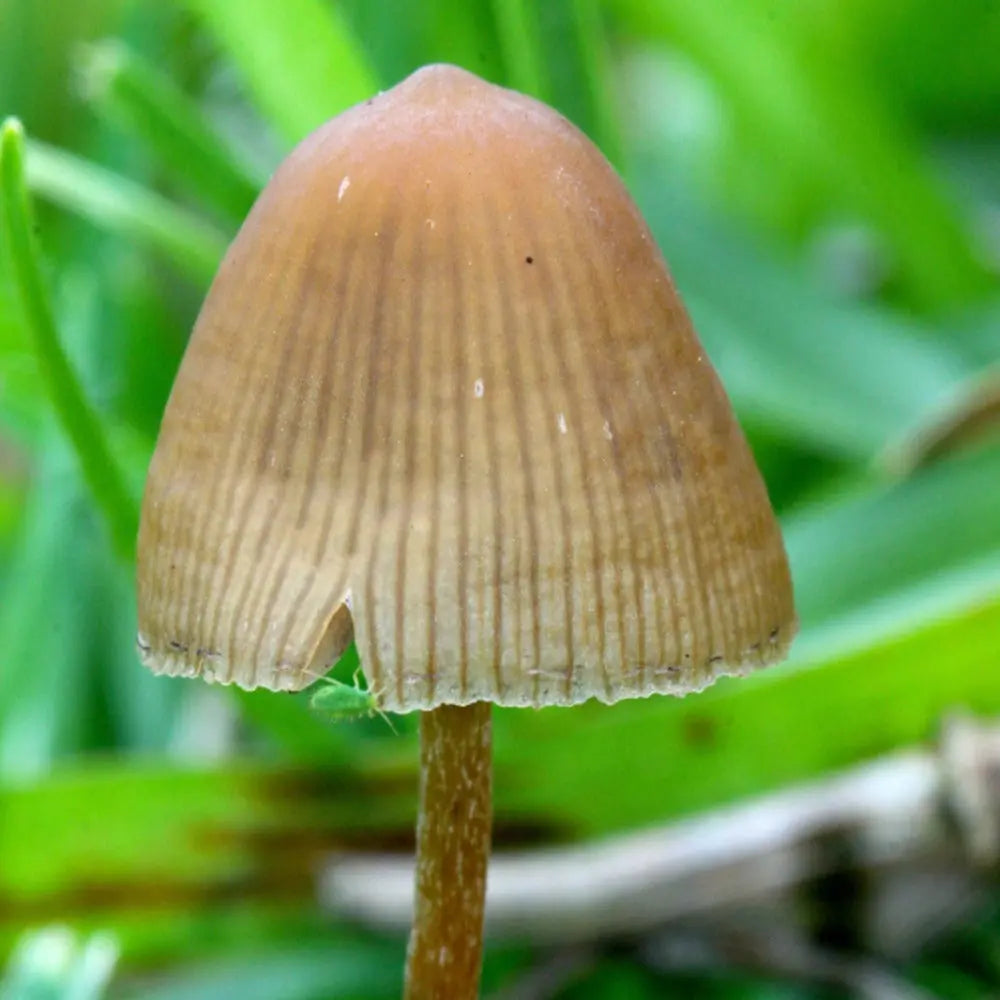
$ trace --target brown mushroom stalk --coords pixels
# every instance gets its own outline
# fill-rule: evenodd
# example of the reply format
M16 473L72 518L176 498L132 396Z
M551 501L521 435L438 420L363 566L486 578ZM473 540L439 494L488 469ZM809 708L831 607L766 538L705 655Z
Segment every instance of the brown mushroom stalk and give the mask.
M421 769L414 915L407 956L405 1000L432 998L474 999L477 995L481 961L486 875L491 842L492 808L490 703L478 702L468 706L442 706L421 715Z
M588 139L552 109L453 67L431 66L327 123L296 148L267 185L227 253L200 313L167 406L147 481L138 544L139 651L154 671L288 692L309 686L355 640L370 696L352 702L390 712L423 711L416 920L408 961L409 1000L476 996L490 815L489 703L533 708L697 691L724 674L744 674L782 658L797 629L788 563L764 483L647 226L614 170Z

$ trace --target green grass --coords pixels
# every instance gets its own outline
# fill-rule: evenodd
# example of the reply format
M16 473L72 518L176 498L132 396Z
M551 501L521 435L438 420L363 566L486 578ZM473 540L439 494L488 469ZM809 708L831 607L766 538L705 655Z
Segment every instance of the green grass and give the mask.
M205 289L257 190L289 147L322 121L430 61L449 61L546 99L592 136L623 175L649 222L756 451L785 529L803 627L791 663L744 682L725 682L696 697L497 715L497 816L531 823L539 838L603 836L801 782L903 746L932 740L952 709L1000 716L1000 456L998 434L904 474L890 461L961 405L1000 356L1000 185L1000 16L981 0L801 4L786 0L453 0L401 5L382 0L251 0L0 2L0 118L11 116L0 141L0 805L0 936L8 953L26 928L65 922L73 934L29 939L11 959L0 997L228 997L372 997L397 995L401 943L327 924L315 908L312 875L325 850L358 840L398 845L411 829L416 760L414 720L400 719L398 738L378 719L332 728L309 713L305 698L225 693L148 676L135 661L132 559L140 488L172 377ZM740 974L666 976L625 949L597 949L559 998L674 996L753 1000L830 997L814 986ZM1000 991L995 907L899 969L901 977L948 1000ZM519 948L490 954L488 988L512 983L547 956Z

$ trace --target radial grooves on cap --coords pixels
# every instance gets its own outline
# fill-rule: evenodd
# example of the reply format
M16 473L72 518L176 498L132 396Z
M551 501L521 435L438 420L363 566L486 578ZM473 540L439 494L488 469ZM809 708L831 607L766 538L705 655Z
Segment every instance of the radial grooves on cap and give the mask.
M670 419L677 415L666 413L669 401L677 399L674 383L682 374L669 351L671 337L652 337L645 345L654 356L646 362L652 371L660 374L660 380L646 376L636 377L621 397L626 407L625 427L643 428L639 442L631 447L638 448L648 468L664 470L674 467L674 453L663 456L660 437L671 432ZM646 502L630 508L628 525L649 519L650 538L657 565L667 582L666 593L658 593L661 582L651 578L655 619L659 630L663 629L662 609L665 604L673 611L684 606L674 581L696 579L697 566L692 558L690 532L675 532L668 527L655 480L647 479L643 491L635 497ZM659 316L667 329L678 329L674 316L663 314L662 302L656 300L657 287L628 290L619 287L617 272L607 273L592 255L587 259L594 286L601 298L605 323L640 329L649 314ZM662 651L658 666L675 667L682 659L691 629L689 608L687 621L672 616L674 647L664 661ZM630 564L639 586L643 569L642 548L635 534L630 533ZM612 303L619 303L624 315L614 315ZM640 665L636 673L641 682L645 677L645 667ZM622 477L624 482L630 481L627 471Z
M527 218L526 231L534 249L533 266L536 280L550 279L546 282L552 290L554 308L550 331L555 367L555 383L560 386L572 386L586 367L586 358L573 334L582 322L565 292L568 287L581 287L578 276L570 265L571 257L565 256L556 248L554 234L545 233L530 205L524 205L522 209ZM599 623L606 619L600 552L605 538L593 504L600 485L591 473L587 450L582 437L586 432L584 418L580 405L580 393L568 392L566 396L566 442L573 452L578 473L577 481L568 485L563 479L561 465L557 466L562 497L574 497L583 504L591 550L590 568L593 575L595 617ZM566 545L570 561L567 565L563 585L567 593L566 604L567 658L564 685L566 699L570 699L573 691L575 659L572 637L576 627L574 593L576 582L572 564L572 541L567 537ZM606 696L611 694L606 662L602 628L597 628L597 657ZM558 457L562 442L552 439L552 452ZM570 521L564 502L561 512L565 526ZM580 623L586 639L586 616L583 612ZM588 396L590 387L585 385L582 394Z
M664 383L658 386L651 380L640 380L636 387L636 409L634 418L656 430L646 436L646 456L652 467L670 471L675 478L690 477L693 470L686 469L678 458L675 443L671 440L666 456L659 444L659 437L673 434L672 424L688 410L688 372L683 369L692 359L677 357L677 345L672 338L650 338L649 348L653 356L649 364L665 376ZM672 521L689 525L689 531L676 532L668 522L654 483L650 481L648 488L653 517L662 536L665 558L669 561L671 581L698 580L703 563L700 555L699 532L704 516L692 502L692 489L680 489L681 518L674 514ZM697 667L708 658L699 644L710 627L704 593L698 591L694 601L687 600L687 613L676 633L680 638L672 658L675 663L687 660ZM638 291L626 304L626 323L641 324L646 311L662 316L662 321L671 329L684 329L687 318L674 308L673 288L665 296L663 286L669 283L665 275L660 285ZM616 298L620 296L620 290L612 290Z
M313 567L324 565L328 545L331 520L325 490L320 490L318 472L323 465L323 456L332 441L340 441L342 430L331 426L329 401L340 389L333 375L341 365L341 351L350 349L350 331L345 320L352 315L352 306L358 293L359 277L358 255L355 251L358 239L358 230L351 230L343 236L343 257L339 271L340 283L337 288L336 300L340 306L326 324L328 336L317 339L317 352L321 353L317 366L320 379L316 400L315 431L310 444L306 466L305 486L295 520L295 531L285 540L280 571L270 591L267 607L273 607L277 599L277 591L287 578L295 551L297 534L307 527L310 508L318 502L320 509L320 529L312 563ZM299 621L300 612L317 581L317 574L314 568L303 577L291 603L292 613L288 616L278 638L277 648L285 649ZM347 582L347 574L345 566L326 591L328 605L335 607L340 605ZM266 620L262 615L257 648L262 646ZM324 668L330 664L313 664L310 656L309 665ZM343 461L342 447L336 452Z
M387 332L386 302L389 278L399 232L399 220L393 216L391 224L384 218L376 235L387 244L379 259L379 268L373 291L376 303L374 319L369 332L369 351L365 366L368 374L360 427L360 478L353 502L350 526L348 530L348 543L353 551L356 546L366 506L371 503L368 497L368 482L380 473L380 480L374 522L381 525L386 513L391 454L373 455L376 428L375 421L380 409L379 402L384 399L387 406L392 402L395 386L389 386L384 393L378 378L380 371L379 356L385 349L381 343ZM385 684L376 628L376 614L375 581L370 560L362 589L367 627L365 639L366 670L370 670L371 685L374 690L382 690ZM373 552L376 539L372 536ZM394 344L387 349L393 351Z
M224 557L218 560L215 572L200 595L198 607L207 611L215 603L208 634L222 638L222 617L226 599L236 585L234 579L237 565L245 555L251 536L247 531L251 518L262 522L264 527L257 549L258 559L268 536L273 519L257 509L258 493L248 484L254 481L248 470L256 468L259 476L266 468L268 452L273 454L277 419L282 404L290 400L275 388L288 383L295 353L303 342L297 338L282 338L277 345L279 354L270 394L262 394L256 380L257 364L246 365L247 376L238 386L240 419L236 426L250 426L250 432L239 436L232 451L235 460L221 480L226 489L221 503L215 500L209 510L204 537L211 537L219 531L217 523L233 516L234 530L228 533L229 545L223 547ZM296 325L304 310L314 304L304 283L292 297L276 296L282 307L277 310L276 321L284 315L289 325ZM237 629L256 632L256 622L241 613L233 615L221 647L227 652L237 648ZM234 605L243 613L247 596L260 584L259 574L244 574L243 585ZM254 684L272 682L270 677L258 678L256 652L251 646L244 654ZM321 237L316 232L301 252L305 267L316 249ZM232 680L233 658L227 655L225 681ZM282 450L295 448L294 439L282 443ZM247 298L254 299L253 290L248 289ZM239 497L241 484L243 496Z
M603 390L601 373L597 371L595 361L591 358L587 370L594 391L611 430L609 449L615 473L611 481L626 536L627 552L624 566L632 569L633 580L632 597L635 607L643 607L638 541L635 527L641 520L633 491L624 487L630 481L622 457L619 430L622 426L635 427L642 424L633 392L623 392L614 397ZM589 310L584 310L581 297L577 313L578 321L585 321L588 311L602 328L614 329L615 319L609 304L613 295L605 290L614 276L609 276L595 259L595 248L591 247L580 256L581 286L589 290L594 298L588 302ZM654 551L659 553L664 565L669 566L674 553L668 541L659 506L651 492L649 528ZM656 662L662 664L664 659L662 604L666 603L674 615L672 634L680 637L681 633L674 609L678 606L677 596L672 587L666 602L654 600L654 622L660 642ZM640 444L646 455L646 461L652 464L650 452L652 438L644 434ZM618 637L626 636L626 618L619 611ZM615 563L615 574L620 594L625 584ZM571 248L562 246L559 253L567 253ZM672 582L676 573L670 571L667 578Z
M292 394L296 417L291 423L292 434L286 439L286 463L301 452L305 455L303 482L304 486L295 521L297 530L305 524L305 515L315 496L317 466L321 447L327 436L329 396L334 390L331 377L333 359L338 344L345 340L341 311L330 317L326 300L313 295L311 304L301 315L300 324L303 329L315 328L324 331L324 337L298 337L305 349L305 358L298 371L320 371L320 381L311 393L305 390ZM256 556L257 574L247 574L247 586L237 603L248 608L249 627L255 636L250 652L258 666L267 661L268 623L277 617L281 621L280 595L285 587L294 553L295 533L274 540L271 560L264 560L264 540L269 538L275 521L270 518L258 544ZM335 302L347 301L355 266L351 252L355 239L354 234L348 234L332 269ZM304 575L300 588L301 594L291 605L296 609L316 582L315 570ZM297 447L303 426L315 427L311 441L305 442L302 448ZM275 648L284 649L289 633L289 622ZM345 584L338 580L334 603L339 605L339 592ZM259 600L251 600L250 583L256 587ZM229 641L230 649L235 644L235 619ZM272 655L270 666L271 671L278 669L279 661ZM312 421L305 419L311 409ZM289 466L289 479L294 470Z
M331 481L340 481L345 455L342 427L332 428L329 406L323 404L343 392L334 375L343 366L342 353L350 357L352 332L348 323L360 293L369 300L370 291L359 266L357 248L359 233L354 228L344 235L342 264L343 280L337 300L339 305L329 326L329 337L318 340L323 349L316 416L317 422L309 453L305 488L295 521L295 530L286 541L280 581L286 580L297 545L297 534L309 525L309 510L316 504L319 528L311 562L313 568L303 578L290 604L291 610L278 637L277 648L284 650L299 626L302 609L309 605L308 598L314 587L321 587L328 606L339 605L343 599L348 577L347 560L340 559L339 571L323 589L315 567L327 565L334 508L327 494L328 482L320 482L318 472L327 465L327 453L332 464ZM350 418L354 397L353 393L345 399L346 420ZM325 669L331 664L313 664L311 655L307 664ZM272 587L271 604L275 600Z
M469 549L469 486L468 482L469 448L465 389L469 382L466 351L471 332L467 325L474 314L470 309L469 297L470 289L467 274L456 274L456 284L460 291L455 300L454 322L449 326L454 338L453 347L455 390L455 417L458 434L458 466L457 489L458 513L458 550L460 554L452 571L456 578L457 647L455 651L458 659L453 668L457 675L458 697L462 702L468 699L468 647L469 633L467 589L467 561L460 555ZM461 259L456 255L455 265L461 266Z
M404 491L399 503L400 515L395 538L395 564L393 593L395 621L395 632L393 646L395 657L392 667L396 678L396 693L399 700L405 697L403 678L404 665L401 652L405 649L407 608L405 589L413 490L416 477L416 465L419 442L416 420L407 420L402 431L404 441L402 458ZM426 291L424 283L425 257L416 246L403 247L404 253L411 257L412 314L414 327L421 332L421 336L411 336L405 350L405 398L411 400L418 411L421 407L422 376L420 365L427 336ZM369 562L369 578L376 554L377 539L372 545ZM428 672L428 689L432 686L433 680Z
M362 434L362 460L365 470L376 468L374 508L376 522L388 526L383 534L368 533L364 596L369 626L368 648L373 688L378 690L390 683L387 674L394 675L398 697L403 690L402 671L398 669L398 650L389 665L383 662L379 639L375 629L380 603L388 597L396 622L405 626L405 609L391 601L398 589L391 585L387 591L376 590L376 560L381 550L391 548L394 534L387 517L394 485L407 492L411 487L404 478L398 482L396 443L400 434L406 431L399 423L405 420L405 410L391 403L402 396L410 353L406 343L388 349L395 355L387 375L374 359L385 350L383 343L391 341L393 330L402 326L416 314L414 308L418 293L412 280L414 257L408 236L411 231L408 219L394 217L392 222L393 242L392 253L383 255L383 267L376 290L379 301L395 302L397 313L392 313L381 305L372 339L373 363L369 371L379 373L369 381ZM388 285L396 281L397 264L408 276L409 293L390 297ZM385 440L376 437L376 428L385 420ZM389 416L379 418L383 409Z
M729 542L723 531L723 526L733 523L732 516L733 490L725 490L714 470L710 468L710 474L702 488L699 496L692 496L689 502L689 510L693 500L699 510L711 510L711 517L701 520L708 525L705 534L694 533L700 544L699 561L707 560L707 553L724 551L725 578L731 591L737 568L743 560L746 546L735 546L731 552ZM733 633L740 634L739 624L746 602L720 601L709 594L708 607L709 633L714 644L710 647L707 655L724 659L736 648L732 638Z
M569 394L574 441L581 479L579 493L585 505L592 546L591 570L593 574L596 618L596 649L605 696L611 696L604 622L607 611L604 593L602 549L610 547L610 540L605 531L614 510L613 489L621 482L620 467L616 464L618 475L614 480L593 473L582 435L598 431L592 420L588 425L578 404L578 395ZM541 235L544 230L536 218L534 225L541 247L540 262L550 269L552 287L557 290L559 311L565 318L565 328L570 331L581 329L588 319L600 314L597 303L591 299L596 287L585 273L586 258L573 248L564 246L553 232L543 243ZM577 345L571 363L585 379L584 395L597 401L602 433L604 422L613 420L612 409L600 386L600 378L595 375L592 356ZM617 636L625 636L627 622L622 595L624 583L619 565L611 565L616 601ZM635 564L635 549L630 517L625 519L629 538L628 562ZM564 363L559 374L565 385L571 383L570 366ZM637 575L634 590L635 607L641 607ZM613 463L618 453L613 436L609 443ZM599 515L594 504L597 497L603 502L603 510ZM557 334L563 352L567 350L566 338ZM570 288L581 290L575 297L567 293Z
M432 704L436 696L437 666L437 620L439 573L439 527L442 517L443 498L442 453L455 430L448 420L435 413L433 428L428 430L428 451L430 468L428 513L429 519L426 562L427 566L424 588L426 613L426 689L428 699ZM428 377L432 379L445 371L448 353L445 349L449 334L450 323L432 322L429 336L433 349ZM441 309L448 315L453 315L457 307L458 290L457 260L453 260L448 278L438 290L442 300ZM402 650L398 650L400 676L405 668ZM428 215L423 224L428 225L427 218L436 225L436 220ZM434 440L434 429L438 438Z
M531 649L526 671L532 691L532 704L536 704L536 679L542 666L542 648L540 611L541 601L540 531L538 520L538 492L535 481L537 457L532 450L524 385L524 373L527 362L521 355L522 337L506 334L502 341L508 364L498 366L499 386L506 389L510 402L508 413L515 426L518 461L511 474L520 473L523 490L524 527L527 538L528 563L526 585L529 608ZM491 266L484 272L493 287L502 288L500 281L504 273L502 261L504 250L496 241L490 241L495 250ZM501 293L500 302L503 329L508 332L517 328L512 306L513 296ZM514 598L520 611L524 603L524 592L518 588ZM500 219L496 217L488 231L495 234L501 230ZM516 622L523 623L524 614L518 613ZM522 637L519 627L518 640Z
M485 412L486 438L489 472L489 491L492 509L491 577L488 597L491 602L491 612L488 627L492 627L490 646L495 688L496 692L504 692L505 682L502 661L504 636L507 619L504 612L503 594L505 533L504 505L499 474L502 463L498 435L503 419L496 402L501 395L493 385L488 392L484 383L479 404ZM501 319L503 313L500 307L500 284L495 280L488 284L488 294L481 295L481 310L477 319L486 367L492 371L501 371L503 367L504 330ZM489 234L482 232L477 242L478 266L483 274L497 275L496 241L489 238ZM476 398L476 384L474 380L472 396Z
M531 677L532 704L544 703L550 697L541 698L542 681L554 673L563 681L571 674L574 655L573 588L574 555L558 417L564 406L561 396L566 387L558 377L556 356L559 350L557 329L562 316L554 324L548 315L539 317L533 309L526 327L522 326L516 309L522 304L514 300L515 309L508 321L510 329L518 330L520 335L512 338L511 353L517 355L517 370L511 374L515 383L521 380L525 371L532 367L541 374L541 385L554 387L552 393L534 393L534 406L525 405L525 418L534 428L533 438L546 446L540 455L537 447L525 457L527 466L550 471L555 507L551 512L554 523L547 526L552 532L558 531L561 538L557 565L550 566L545 586L539 586L539 607L547 612L546 618L558 616L559 621L549 621L545 641L553 631L557 637L546 652L549 659L559 664L558 671L547 670L541 654L542 631L537 610L535 614L539 637L539 656ZM500 246L498 277L500 287L517 286L522 280L516 273L526 267L520 247L498 217L494 230ZM526 217L528 208L514 197L509 205L498 205L499 215ZM531 354L521 353L527 348Z
M666 455L654 456L653 461L669 464L674 477L687 481L688 485L678 491L681 508L680 522L692 526L687 532L671 532L678 561L675 579L695 580L702 576L706 565L702 533L717 524L717 517L708 516L706 507L714 505L710 486L696 469L689 468L678 456L676 442L670 440ZM644 384L640 390L646 397L650 422L672 436L671 425L677 418L677 409L683 414L697 408L699 404L690 397L696 381L679 374L676 378L668 376L668 392L654 392L650 384ZM688 631L692 637L690 649L679 652L682 660L686 654L695 666L705 665L712 655L711 649L717 634L717 623L713 621L710 593L702 589L689 607ZM650 289L652 302L643 302L642 296L629 305L632 322L640 322L638 313L642 305L661 313L671 325L686 325L687 321L680 309L658 289ZM668 338L652 340L653 362L657 369L673 374L681 367ZM654 498L654 508L659 509L660 503ZM708 400L703 400L701 406L708 406ZM649 443L656 444L652 435Z
M552 579L553 601L557 607L561 607L562 621L562 644L566 650L562 658L557 651L555 656L562 660L563 688L570 691L576 650L574 610L575 606L574 579L576 556L573 531L575 526L571 519L569 509L570 493L564 461L564 446L560 436L569 437L561 432L565 425L565 412L569 407L563 400L563 393L568 400L573 394L559 376L559 369L563 364L560 354L562 343L559 333L565 317L552 315L536 316L531 326L539 357L544 355L549 365L543 365L548 380L556 387L555 398L557 410L540 405L538 417L551 451L551 461L561 534L562 573ZM535 701L540 704L539 689L541 674L535 678ZM520 259L512 252L510 256L511 264ZM553 643L558 651L560 642ZM538 402L545 404L544 396Z
M253 499L252 491L248 491L237 518L238 530L230 534L229 560L218 559L207 574L202 573L202 582L195 581L180 589L190 595L183 622L178 623L179 629L190 628L191 619L196 621L195 633L212 635L213 641L204 647L214 653L228 654L231 645L219 651L217 638L222 605L218 580L221 571L223 580L228 579L236 558L239 534ZM194 552L200 552L209 541L221 534L221 527L234 509L240 482L238 471L247 466L256 438L252 432L239 437L227 454L218 456L225 471L216 477L205 504L194 507L198 534ZM246 352L244 359L246 363L237 369L244 376L226 396L235 396L239 426L254 425L261 410L261 400L255 384L269 359ZM248 308L244 321L251 327L262 320L266 329L273 317L276 322L288 306L284 296L276 296L265 303L265 315L259 320ZM252 273L240 282L240 301L254 302ZM228 682L231 678L231 656L225 655L225 673L219 679ZM292 245L279 238L276 242L291 251ZM299 252L304 257L312 247L311 243ZM211 625L206 629L203 623L211 614ZM197 573L197 565L192 559L191 574ZM227 391L225 386L217 386L217 392ZM284 351L291 350L291 344L285 344Z
M520 536L527 535L529 551L533 549L537 531L533 508L522 517L518 509L507 511L503 490L507 484L500 479L504 465L500 443L501 432L517 441L519 461L516 467L506 469L505 478L520 479L520 497L534 497L532 469L523 462L527 456L524 412L513 413L519 360L510 355L506 333L511 323L511 313L500 280L503 241L497 238L500 222L495 213L481 213L477 253L478 265L486 279L486 293L482 298L482 330L485 368L495 373L493 385L483 384L480 404L485 412L490 472L490 495L494 510L492 551L493 609L492 657L494 661L497 691L503 693L509 686L503 663L505 637L509 634L520 642L523 631L524 589L537 596L537 562L530 563L525 585L513 594L512 607L505 606L504 580L523 579L521 554L524 544ZM531 631L533 649L537 647L539 633L534 625ZM513 535L514 544L504 544ZM537 623L532 605L533 622Z
M147 662L164 673L206 673L247 686L302 687L351 633L337 609L347 600L368 683L386 708L407 709L487 698L510 704L566 703L699 688L721 673L746 671L776 658L795 632L787 563L759 475L647 230L611 169L583 137L550 111L454 70L437 68L338 118L305 142L277 173L232 247L206 302L172 395L151 470L139 543L140 625Z
M672 428L671 405L685 413L697 408L709 408L712 402L709 397L698 403L690 397L696 386L687 371L679 371L691 365L691 357L678 359L668 340L654 340L652 347L656 365L669 372L677 371L677 376L669 379L669 394L653 392L651 386L646 388L652 411L651 420L672 436L666 460L677 478L686 480L688 486L680 490L680 515L674 514L674 519L691 526L689 530L680 532L670 531L678 557L677 580L696 580L703 576L706 564L702 542L702 531L710 519L702 505L702 495L708 485L697 469L690 468L678 457ZM707 588L701 588L690 605L688 624L691 642L687 655L696 667L704 667L709 660L714 631L710 610L711 594ZM673 289L665 296L660 287L651 304L673 326L683 327L688 325L687 318L677 303ZM638 303L633 303L632 320L638 321L637 311ZM708 397L705 385L696 387ZM701 359L700 346L696 357Z
M368 310L374 311L376 303L366 274L357 262L361 256L359 244L352 241L349 246L351 279L348 283L346 296L339 305L338 344L328 357L332 381L338 383L327 398L344 400L337 432L320 436L317 460L323 468L329 466L328 476L315 494L316 516L320 525L312 563L316 567L333 566L337 583L332 592L338 594L348 584L351 562L347 549L352 539L344 532L333 538L335 525L342 528L338 518L343 512L330 498L331 484L344 484L352 444L346 432L355 418L355 404L358 394L347 389L336 376L353 367L354 350L352 345L359 327L369 320ZM301 612L305 606L307 590L303 587L293 605L283 644L283 648L300 627ZM351 230L351 236L360 242L360 231L356 227ZM339 545L341 552L331 552L331 548ZM380 209L376 215L376 222L380 221Z
M653 356L648 363L653 370L662 373L663 382L638 377L630 394L629 423L650 429L643 436L643 453L650 468L676 476L685 474L672 444L665 455L661 440L664 435L672 435L672 424L687 408L685 373L678 362L673 338L649 338L646 346ZM702 515L691 507L688 490L681 490L682 518L672 517L690 527L685 531L675 531L664 510L656 487L664 482L650 479L645 482L649 508L669 582L699 579L700 565L697 537ZM682 601L675 588L670 586L669 606L688 607L673 633L677 638L667 666L680 664L686 659L696 666L705 658L697 643L704 636L707 619L703 602L704 594L696 591L694 600ZM665 306L659 287L636 289L633 295L622 295L622 289L615 287L612 276L606 279L598 275L597 280L609 285L605 302L619 302L624 298L624 324L641 327L646 313L660 316L668 329L684 329L684 316L677 317L669 300Z
M198 577L198 562L192 558L182 561L172 557L164 570L165 579L161 584L161 593L179 595L167 619L167 642L176 641L170 637L183 635L190 617L205 607L199 600L202 590L202 582ZM200 551L212 520L218 512L218 493L232 477L219 476L207 484L204 508L199 505L193 509L187 532L193 543L191 547L195 553ZM182 509L178 504L174 509L177 517L164 516L162 528L164 535L173 539L183 527L180 516ZM238 314L235 318L238 323L248 321L253 308L253 297L244 294L239 296ZM243 405L249 413L251 401L238 395L242 386L238 385L236 391L237 406ZM277 253L278 238L273 245L267 248L265 259ZM215 649L207 645L201 647L205 657L214 657ZM189 461L184 447L179 446L179 462ZM231 452L221 459L225 463L237 461L235 453ZM248 275L238 287L252 284L252 278ZM280 306L279 301L274 301L272 308L276 313ZM252 374L247 370L245 378L248 382ZM223 264L224 270L230 262L228 258ZM192 631L201 635L200 628Z
M274 536L279 497L275 492L262 510L257 508L254 496L249 495L241 510L239 525L244 525L253 513L263 522L250 557L254 572L244 574L241 582L235 575L236 564L250 555L245 545L237 543L226 566L222 585L223 591L237 593L236 605L246 611L243 616L233 616L226 643L227 649L235 648L238 640L237 632L242 629L255 638L247 644L247 655L254 664L256 678L260 669L262 647L266 641L268 623L274 619L274 602L281 585L282 538ZM248 457L256 464L257 476L262 478L274 469L280 482L292 480L291 464L299 451L302 413L308 393L299 391L291 393L273 393L270 407L266 407L257 452ZM294 373L311 368L313 355L321 342L317 338L295 337L283 342L276 385L295 383ZM315 324L325 326L322 300L307 294L305 284L296 300L294 314L296 325L308 330ZM262 682L269 685L274 683L281 662L273 659L268 666L271 676L263 675ZM269 587L268 583L276 572L279 578Z
M228 649L236 648L239 629L254 637L247 644L247 656L253 661L255 677L268 686L275 685L282 661L279 657L266 655L270 622L283 616L277 606L287 570L285 557L286 539L276 533L278 507L284 500L275 491L265 509L256 513L263 521L250 561L254 571L244 574L244 586L239 590L234 568L241 556L245 561L249 555L244 546L228 564L223 588L238 593L236 605L245 610L243 616L233 616L227 643ZM295 460L303 450L301 434L309 391L300 388L292 393L275 393L277 404L270 408L265 419L265 429L256 458L259 477L275 468L280 482L292 482ZM280 374L275 384L298 384L298 373L312 370L315 356L324 342L321 338L302 336L290 338L292 349L282 352ZM294 328L328 330L331 319L320 297L306 294L307 284L303 283L303 295L298 299ZM333 269L341 285L347 275L342 255ZM312 251L318 250L322 240L317 239ZM308 271L315 271L316 265L307 263Z

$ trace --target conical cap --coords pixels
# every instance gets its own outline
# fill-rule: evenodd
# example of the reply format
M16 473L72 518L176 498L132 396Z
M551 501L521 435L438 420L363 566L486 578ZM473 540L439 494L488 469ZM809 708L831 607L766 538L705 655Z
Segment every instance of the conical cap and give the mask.
M721 673L741 673L781 657L794 633L795 619L786 553L758 470L651 236L618 177L592 143L550 108L451 67L434 65L328 123L298 146L268 184L224 259L196 324L167 407L147 483L139 541L139 651L155 671L288 690L306 687L355 637L369 684L387 710L405 710L485 699L511 705L565 704L698 689Z

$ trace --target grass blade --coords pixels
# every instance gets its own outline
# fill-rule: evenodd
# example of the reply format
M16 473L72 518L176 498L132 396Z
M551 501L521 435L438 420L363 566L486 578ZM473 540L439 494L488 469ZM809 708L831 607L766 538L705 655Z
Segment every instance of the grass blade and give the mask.
M92 703L89 698L89 632L98 620L107 630L108 618L90 592L92 553L97 548L108 563L115 559L94 528L96 517L76 469L76 461L58 426L50 419L43 422L38 442L40 447L17 536L5 564L0 597L0 767L0 776L22 778L46 773L63 753L79 751L90 728ZM88 580L88 587L80 587L79 580Z
M85 92L98 113L122 126L150 149L158 162L166 167L177 181L225 216L239 224L250 209L261 185L220 139L197 105L167 77L152 65L117 41L106 41L89 48L84 59Z
M497 776L497 817L510 808L515 814L542 816L582 838L635 827L769 791L847 767L886 752L934 738L944 714L961 706L982 715L1000 712L1000 692L994 670L1000 659L1000 595L954 616L900 636L884 638L848 655L793 668L773 668L747 679L723 680L704 693L682 699L656 698L626 702L609 708L591 703L568 711L496 712ZM537 760L545 760L544 778L537 771ZM584 747L588 766L579 766Z
M493 0L494 18L506 73L506 82L513 88L545 101L547 93L546 77L538 29L536 7L522 0Z
M133 241L143 243L163 254L180 270L200 285L209 283L226 248L227 238L222 232L162 197L121 176L72 155L33 140L28 147L27 180L33 192L88 220L101 227L118 233Z
M633 157L636 196L667 259L707 349L740 413L780 435L838 457L869 462L887 446L929 419L961 391L971 367L947 342L935 339L932 329L882 308L837 300L819 291L802 268L790 268L761 252L749 239L699 206L689 193L663 181L664 164L645 154Z
M624 158L622 138L614 99L615 89L610 72L600 9L598 0L571 0L571 12L581 74L581 82L588 95L592 128L592 136L609 160L621 170Z
M830 52L804 43L795 31L783 30L782 18L738 0L719 0L709 5L696 0L605 0L624 26L643 39L658 39L680 46L712 76L744 135L752 136L758 153L774 167L774 176L787 175L812 192L814 213L827 212L831 203L858 212L873 222L889 241L898 270L898 283L908 301L928 310L943 310L982 295L990 284L959 213L923 160L903 124L883 107L879 95Z
M335 9L317 0L285 0L277 5L268 0L241 0L240 4L224 0L184 0L190 10L202 17L239 69L259 109L287 141L296 142L336 113L371 96L378 88L365 56Z
M187 770L147 761L80 765L31 785L0 785L5 822L0 829L0 889L7 905L0 926L2 944L28 917L60 906L64 919L94 918L120 935L126 955L149 957L197 948L206 927L214 946L284 941L318 931L314 881L317 870L338 848L393 849L411 829L416 777L415 746L402 740L369 748L363 772L326 767L310 770L257 762ZM932 737L944 712L959 704L984 713L1000 711L1000 694L990 667L1000 655L1000 596L951 618L808 669L767 671L752 679L720 683L704 694L683 699L655 697L608 707L592 703L567 709L497 711L497 846L506 844L505 825L524 841L524 830L551 831L581 839L645 825L802 781ZM103 895L86 910L86 870L102 872ZM230 903L235 871L241 893L238 913ZM79 816L76 826L38 817ZM275 873L280 877L281 910L275 910ZM153 867L149 855L149 843L158 845Z
M129 493L123 476L109 447L100 419L88 400L63 348L56 326L52 307L42 278L38 251L32 230L30 205L24 175L24 133L19 121L8 119L0 131L0 182L2 186L3 220L12 268L27 326L32 336L40 368L59 421L73 445L86 482L105 517L117 552L127 558L133 554L138 522L136 501Z

